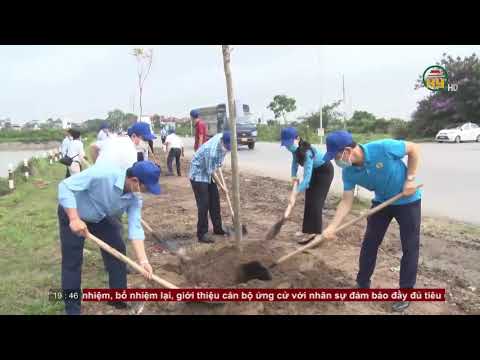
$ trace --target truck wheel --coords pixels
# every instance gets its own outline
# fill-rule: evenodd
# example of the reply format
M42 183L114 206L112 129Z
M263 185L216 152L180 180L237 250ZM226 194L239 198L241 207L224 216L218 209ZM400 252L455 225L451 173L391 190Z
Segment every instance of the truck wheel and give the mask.
M460 135L459 137L458 135L455 139L456 144L457 143L460 143L461 141Z
M476 141L479 142L480 142L480 135L478 135Z
M249 143L248 146L249 149L252 150L254 149L255 145L255 143Z

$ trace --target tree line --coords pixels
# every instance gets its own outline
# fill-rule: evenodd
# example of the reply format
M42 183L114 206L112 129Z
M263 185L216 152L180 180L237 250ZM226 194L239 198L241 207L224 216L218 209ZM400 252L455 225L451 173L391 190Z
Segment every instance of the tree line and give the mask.
M366 111L355 111L352 116L344 122L343 115L338 109L341 100L322 106L322 125L326 132L345 128L353 133L368 134L372 133L381 134L388 134L395 138L433 138L440 130L450 126L470 122L480 124L480 61L476 54L462 58L455 58L444 53L441 60L435 64L443 67L448 75L448 83L458 85L458 91L430 91L426 98L419 101L410 121L397 118L386 119L377 117L373 114ZM279 119L283 118L286 125L286 114L296 110L296 100L285 95L276 95L267 108L274 113L275 119L267 122L268 126L279 127ZM320 125L320 112L315 112L303 117L304 122L294 121L288 123L294 126L308 127L309 131L316 132ZM422 72L414 84L415 91L425 86Z

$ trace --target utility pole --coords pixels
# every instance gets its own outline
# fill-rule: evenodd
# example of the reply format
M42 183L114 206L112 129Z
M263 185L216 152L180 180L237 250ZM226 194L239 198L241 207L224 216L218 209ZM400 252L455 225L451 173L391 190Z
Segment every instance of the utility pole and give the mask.
M342 73L342 80L343 98L343 110L344 119L343 123L344 125L344 129L346 129L346 108L345 91L345 87L344 76Z
M191 132L191 137L193 137L193 122L192 118L190 118L190 122Z
M324 144L323 143L323 138L325 131L324 133L323 124L323 101L322 96L323 88L321 80L321 57L320 55L318 59L319 61L319 73L320 97L320 126L319 130L320 140L320 145Z
M224 65L224 69L226 80L230 125L231 139L231 156L232 178L233 196L234 224L236 244L238 250L240 250L240 244L242 237L240 218L240 204L239 173L238 162L237 141L235 105L232 79L230 65L230 49L228 45L222 45L222 49Z

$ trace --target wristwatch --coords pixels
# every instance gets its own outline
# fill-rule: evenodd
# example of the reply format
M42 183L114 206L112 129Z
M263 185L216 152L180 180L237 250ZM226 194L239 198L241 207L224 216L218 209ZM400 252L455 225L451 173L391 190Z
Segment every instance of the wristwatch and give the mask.
M416 177L414 176L416 175L408 175L407 178L408 181L414 181Z

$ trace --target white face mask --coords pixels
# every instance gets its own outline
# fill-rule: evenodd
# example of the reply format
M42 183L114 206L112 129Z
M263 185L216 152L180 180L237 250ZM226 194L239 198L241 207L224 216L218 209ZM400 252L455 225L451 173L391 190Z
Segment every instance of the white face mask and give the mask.
M340 159L339 160L335 159L335 162L340 168L344 169L349 167L352 166L351 155L351 153L347 160L343 160L344 154L345 154L345 150L344 150Z
M136 144L136 149L139 151L144 152L148 151L149 143L145 141L142 139L141 138L137 146Z
M142 194L140 190L140 186L139 184L135 190L137 191L132 191L132 194L139 199L142 199Z

